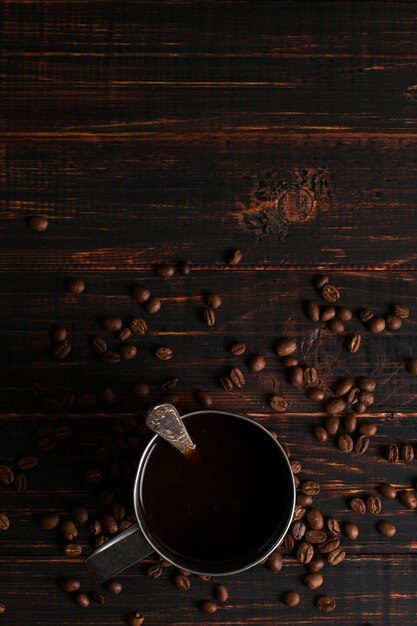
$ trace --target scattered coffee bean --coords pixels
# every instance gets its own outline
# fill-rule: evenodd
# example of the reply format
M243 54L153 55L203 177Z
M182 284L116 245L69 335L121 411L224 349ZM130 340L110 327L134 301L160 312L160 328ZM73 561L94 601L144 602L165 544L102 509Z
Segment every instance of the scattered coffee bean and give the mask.
M230 351L233 355L238 356L240 356L244 354L246 350L246 344L242 342L236 342L231 346Z
M69 519L66 519L61 522L61 530L63 535L67 541L71 541L78 536L78 531L73 521Z
M203 600L198 603L198 607L200 611L206 614L214 614L217 610L217 605L214 601L208 600Z
M344 418L344 428L346 432L350 434L354 432L356 430L357 424L357 419L354 413L348 413Z
M4 603L0 602L0 615L3 615L6 611L6 605Z
M285 549L290 551L291 550L294 548L294 539L291 534L287 533L284 538L283 543L283 545Z
M162 568L157 564L150 566L147 571L147 575L149 578L156 579L160 578L163 572Z
M322 287L321 292L322 298L328 302L329 302L333 303L339 300L340 296L338 289L329 283L327 283Z
M175 265L165 263L163 264L156 265L155 272L160 278L167 279L171 278L174 275L175 271Z
M251 372L257 373L263 370L266 366L266 362L264 357L260 355L256 354L254 354L249 358L248 363L248 367Z
M290 463L292 471L295 474L300 473L302 469L302 465L300 461L295 459L291 459Z
M41 517L40 524L43 530L50 530L55 529L58 525L60 521L60 517L58 513L51 513L53 512L45 514Z
M102 319L101 324L104 330L111 332L116 332L120 330L122 328L123 324L122 319L118 317L112 316L106 316Z
M68 543L64 548L65 555L71 558L75 558L81 555L82 553L82 548L81 544L75 543Z
M204 310L203 308L203 318L204 322L208 327L212 327L215 323L215 318L216 320L215 314L213 309L209 308L205 308Z
M417 498L413 492L404 490L399 493L398 497L401 503L407 508L411 510L413 510L417 508Z
M230 378L229 376L221 376L219 380L220 386L226 391L231 391L233 388L233 383Z
M388 462L393 463L397 463L399 460L399 447L395 444L388 444L385 449L385 456Z
M242 388L245 384L246 382L245 377L242 371L238 368L233 368L230 372L229 376L233 384L238 388Z
M318 379L317 370L313 367L307 367L304 371L304 379L307 384L313 384L317 383Z
M325 542L327 537L326 533L322 530L307 530L305 533L305 541L312 544L321 544Z
M361 390L365 391L372 392L375 390L376 386L376 381L373 379L369 377L362 377L357 380L357 385Z
M94 542L94 546L96 549L100 547L104 544L109 541L109 538L105 536L102 534L101 534L97 536Z
M150 298L145 301L144 306L145 310L150 314L156 314L161 309L162 303L160 299L156 297L151 296Z
M49 225L48 219L44 216L32 215L27 218L27 224L36 232L45 232L47 229Z
M265 562L266 567L271 571L275 573L278 573L282 568L282 558L280 553L276 551L273 551L268 557Z
M325 399L325 394L323 390L318 387L311 387L306 390L306 397L311 401L316 402L320 402Z
M129 343L122 345L120 348L120 354L123 359L128 360L134 359L137 353L137 349L135 345L130 343Z
M214 595L217 601L223 603L227 601L228 599L229 593L228 595L228 590L225 585L221 584L216 584L213 591Z
M346 522L343 528L344 532L344 533L349 539L354 540L359 536L359 529L357 525L352 522Z
M397 316L402 319L405 319L409 317L410 313L410 309L407 307L403 305L395 304L393 307L393 315Z
M113 390L109 387L104 387L100 389L98 393L98 397L100 402L103 406L110 406L114 404L116 400L116 397Z
M369 496L366 501L366 506L368 513L373 514L378 514L381 512L382 506L381 501L379 497Z
M341 306L337 308L336 314L339 319L344 322L349 321L351 320L353 315L351 310L349 308L342 306Z
M216 293L210 293L206 295L205 300L207 305L212 309L217 309L221 307L222 303L222 299L220 295Z
M368 437L372 437L376 435L377 431L377 425L373 423L366 422L360 424L358 429L360 433L367 436Z
M322 443L326 442L328 439L328 434L326 430L323 426L318 425L314 427L313 431L314 435L319 442Z
M107 602L107 598L99 592L95 591L94 591L90 593L90 599L97 603L98 604L104 604Z
M321 310L320 315L320 321L324 322L328 322L333 319L334 319L336 315L336 311L335 307L330 306L326 306Z
M386 325L385 320L381 317L371 317L373 318L369 320L368 325L369 330L374 333L380 333L385 329Z
M150 299L151 295L151 291L147 288L143 286L139 285L133 288L132 292L132 296L137 302L144 303Z
M127 340L132 336L132 332L130 328L129 327L125 327L118 331L117 336L118 339L123 342Z
M57 327L53 332L53 339L55 342L59 342L67 340L68 334L67 330L63 327Z
M115 364L120 362L121 357L119 352L113 351L107 351L102 354L102 361L107 364Z
M305 309L306 313L306 314L309 319L314 322L318 322L320 319L320 309L319 305L314 302L311 301L307 302Z
M309 573L304 577L303 581L304 583L309 589L314 590L322 586L324 580L322 575L317 573Z
M354 382L352 379L341 379L334 385L333 390L335 395L339 397L345 396L350 390L353 386Z
M349 453L352 452L354 445L352 438L349 434L343 434L338 437L338 439L337 443L340 450L345 453Z
M169 347L163 346L159 346L155 351L155 355L159 360L164 361L169 360L172 358L173 354L173 350Z
M179 265L179 271L184 275L189 275L192 267L191 262L187 261L183 262L182 261Z
M291 451L289 445L285 443L281 443L282 448L283 448L285 453L288 458L291 458ZM276 436L275 438L277 438Z
M78 278L72 278L66 281L66 288L71 294L78 295L82 294L85 290L85 284L83 280Z
M360 390L358 387L354 386L349 391L346 395L346 400L348 404L355 405L358 401L358 396L360 392Z
M91 408L95 406L96 406L97 400L95 394L86 392L88 393L81 394L78 399L78 402L81 408Z
M70 425L66 424L64 424L59 426L54 429L54 437L56 441L63 441L70 438L72 434L72 430Z
M213 402L213 400L210 394L206 391L198 390L195 395L197 402L202 406L207 407L207 408L212 406Z
M369 439L366 435L361 435L357 440L354 446L354 452L359 455L361 455L365 453L369 447L370 440Z
M324 567L325 563L324 559L320 557L316 556L310 562L307 566L309 572L314 574L319 572Z
M301 485L301 489L304 494L312 496L319 494L320 490L320 485L317 481L309 480L304 482Z
M327 275L321 274L316 276L313 279L313 286L317 289L322 289L325 285L329 283L329 278Z
M121 593L122 589L122 585L121 582L115 579L109 579L105 584L106 590L115 595Z
M406 444L408 445L405 445L401 446L400 453L401 459L406 462L410 462L413 461L414 457L414 449L412 445Z
M15 476L13 485L17 492L25 492L27 488L27 479L25 475L26 474L20 473Z
M365 323L369 322L373 317L374 314L373 313L370 309L364 309L360 312L359 316L362 322L363 321Z
M148 329L147 324L145 320L141 318L133 318L130 323L129 325L130 331L134 334L138 336L142 336L146 333Z
M407 364L407 368L410 374L417 376L417 358L412 358L408 360Z
M60 585L63 590L68 593L72 593L78 591L80 588L81 584L79 580L72 578L64 578L60 583Z
M341 548L339 547L328 553L327 560L327 562L331 565L335 566L342 562L344 560L345 556L345 551Z
M274 395L270 398L270 405L272 409L276 412L284 412L287 410L288 406L288 401L284 398L280 396Z
M320 596L317 600L316 605L319 610L325 613L329 613L333 611L336 607L336 602L334 598L330 596Z
M378 532L383 535L389 538L393 537L396 533L396 529L395 525L391 523L384 520L382 520L378 522L377 527Z
M74 595L74 600L79 606L83 608L87 608L89 606L90 602L88 596L83 593L79 592Z
M26 471L32 469L36 467L38 463L38 459L36 457L32 456L27 456L20 458L18 461L18 465L19 469Z
M41 452L48 452L52 450L56 447L56 441L55 437L47 437L40 439L38 442L38 447Z
M374 397L373 393L366 391L361 391L358 395L358 403L363 403L366 407L371 406L374 402Z
M312 509L308 510L305 516L305 519L309 527L313 530L322 530L324 526L324 519L322 513L317 509Z
M133 386L131 390L133 395L136 397L140 398L148 396L150 392L150 388L148 384L142 383L138 383L134 385Z
M340 333L344 332L345 328L343 322L336 318L331 319L327 324L328 329L332 332L336 333Z
M293 608L299 605L300 601L300 595L297 593L293 591L288 591L282 595L282 601L288 608Z
M365 412L367 407L365 403L357 401L355 405L355 410L356 412L361 414Z
M386 498L390 500L391 500L395 499L397 495L397 491L395 487L394 486L387 483L384 483L380 485L379 490L381 494L382 495Z
M9 529L10 525L10 521L8 517L5 513L0 512L0 531L4 531Z
M177 575L174 579L174 582L177 588L181 591L185 592L189 590L191 585L189 578L186 576L181 575Z
M241 261L243 257L243 256L242 252L238 249L234 249L229 252L226 258L226 264L230 266L234 266L238 265Z
M297 342L293 339L287 338L283 338L277 342L275 349L277 355L281 357L289 356L295 352L297 348Z
M126 621L127 621L128 626L142 626L142 623L143 625L145 619L142 613L138 612L136 612L129 614Z
M293 519L295 521L297 521L301 519L305 516L306 512L306 510L302 505L298 504L297 503L294 510Z
M357 353L360 347L362 338L360 334L356 333L351 336L348 340L347 346L350 353Z
M211 579L211 576L209 575L198 575L198 578L203 581L207 581Z
M333 416L337 415L341 413L345 410L346 406L346 402L340 398L330 398L330 399L326 401L325 405L324 409L325 407L326 412Z
M177 386L178 382L178 378L176 377L170 377L164 381L161 385L161 388L165 391L173 391ZM135 424L135 428L132 429L132 432L137 429Z
M97 519L96 519L92 521L89 527L89 529L90 531L93 536L97 536L101 534L102 530L101 522Z
M53 357L57 359L58 360L62 360L66 358L69 354L71 350L71 344L70 342L67 338L66 340L56 343L55 347L53 349L52 353Z
M332 535L339 535L341 531L339 521L334 518L331 517L326 520L326 525L328 529Z
M103 472L101 468L91 468L93 469L89 469L84 472L84 478L87 483L97 483L102 482L103 478Z
M366 510L366 506L364 501L360 498L354 498L350 500L350 507L352 511L361 515L365 514Z
M402 325L402 321L400 317L393 315L388 315L386 318L386 325L388 329L393 330L398 330Z
M306 531L306 527L304 523L301 521L296 521L292 523L291 527L290 532L292 536L295 541L300 541L304 536Z
M91 345L95 352L99 354L102 354L107 351L107 344L105 340L100 337L96 336L91 338Z
M48 411L54 412L58 412L62 411L62 403L58 398L54 398L48 397L43 402L43 408ZM39 439L42 436L47 436L48 432L45 432L45 435L38 435ZM42 427L46 431L49 427Z
M326 430L329 435L335 435L337 432L339 428L340 422L340 418L336 415L330 415L332 416L327 416L324 421L324 425Z
M330 538L329 538L319 545L319 552L322 554L328 554L338 548L340 544L340 541L338 537L334 536Z
M78 505L73 507L72 512L72 516L77 523L84 524L88 521L89 517L88 511L85 507Z

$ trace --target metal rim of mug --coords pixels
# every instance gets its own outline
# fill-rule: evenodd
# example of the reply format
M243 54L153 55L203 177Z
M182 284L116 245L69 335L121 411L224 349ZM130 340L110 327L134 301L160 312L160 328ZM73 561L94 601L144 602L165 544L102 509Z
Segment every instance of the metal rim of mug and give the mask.
M225 415L244 420L264 431L275 443L278 447L287 465L291 479L292 492L292 501L287 521L282 531L270 549L257 560L237 569L230 570L226 572L210 572L210 576L224 576L231 575L243 572L257 565L271 554L282 542L291 524L295 508L296 490L294 478L290 462L281 444L271 434L265 427L253 420L247 417L224 411L210 410L200 410L182 415L181 419L187 418L196 415L210 413ZM149 442L143 452L138 465L134 485L134 508L137 522L146 540L156 553L180 569L185 569L192 574L201 575L207 575L207 572L186 568L181 564L175 563L172 558L163 554L161 550L149 537L148 531L139 514L140 510L139 497L139 484L144 464L147 459L150 450L159 436L155 435Z

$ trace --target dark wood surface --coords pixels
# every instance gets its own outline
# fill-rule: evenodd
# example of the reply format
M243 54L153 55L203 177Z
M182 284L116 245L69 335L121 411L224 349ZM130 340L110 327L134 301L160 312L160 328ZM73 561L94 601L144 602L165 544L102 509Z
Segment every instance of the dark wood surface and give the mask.
M343 564L325 570L322 592L335 596L338 609L327 617L314 607L316 594L302 585L304 570L284 548L284 569L276 575L260 567L229 579L230 600L213 617L205 618L196 608L197 601L211 595L213 583L194 579L187 595L176 590L170 569L157 581L146 578L146 562L120 576L125 591L104 605L81 610L57 586L61 576L79 576L86 592L95 589L80 559L66 558L59 531L41 531L38 518L48 509L68 514L75 503L86 504L92 513L99 509L99 496L109 481L93 487L82 479L98 446L110 444L114 424L134 414L140 422L148 405L165 397L159 386L168 376L177 375L180 412L196 409L195 389L210 390L216 407L247 415L275 431L303 464L302 478L316 478L323 485L316 502L323 512L344 521L356 519L348 507L349 497L374 493L382 480L403 488L415 484L417 462L392 466L381 455L386 442L413 443L417 436L417 386L403 364L415 352L417 299L416 36L416 2L290 2L220 1L113 2L7 0L2 7L0 130L0 390L0 461L13 466L23 454L38 454L36 432L41 424L71 424L73 437L40 456L37 468L27 472L27 493L0 486L0 510L9 513L11 529L0 533L0 599L8 608L0 623L33 626L65 624L116 626L133 610L144 611L147 625L220 624L344 624L389 626L416 623L416 514L395 502L384 501L381 517L395 522L398 534L389 541L376 533L374 516L359 517L360 535L357 541L342 540L348 556ZM373 375L378 381L375 404L365 418L377 421L379 431L365 456L343 455L332 442L317 444L311 429L323 418L322 407L307 402L303 394L289 385L272 346L283 333L297 338L303 363L317 366L324 387L345 375ZM105 335L98 324L104 314L144 317L150 326L134 361L105 366L89 347L91 334ZM356 311L343 336L336 337L305 318L302 303L319 297L310 280L318 270L330 272L344 303ZM262 374L248 374L244 389L226 394L217 383L226 368L246 360L232 357L227 349L234 340L245 340L250 353L263 353L268 363ZM43 398L97 390L110 384L118 397L114 407L45 412ZM399 331L372 335L355 315L363 305L385 314L395 301L412 307L412 314ZM73 348L67 360L58 364L51 358L51 331L57 323L68 327ZM159 314L150 316L130 297L131 286L141 283L163 299ZM164 282L152 271L157 262L191 260L193 273ZM202 296L209 291L220 291L224 301L210 330L201 321ZM30 214L47 215L51 223L46 233L34 233L24 222ZM88 286L82 296L69 295L64 286L70 276L82 276ZM269 406L269 395L279 392L289 400L288 412L277 415ZM355 356L344 348L347 334L362 331L364 344ZM287 610L279 599L288 588L301 592L301 605ZM236 246L244 251L243 263L231 270L224 263L226 253ZM130 387L138 381L152 385L147 402L132 397ZM158 345L171 345L175 357L165 364L152 354ZM131 478L117 485L128 505ZM81 530L85 555L91 550L87 531ZM134 462L136 456L127 452L120 460Z

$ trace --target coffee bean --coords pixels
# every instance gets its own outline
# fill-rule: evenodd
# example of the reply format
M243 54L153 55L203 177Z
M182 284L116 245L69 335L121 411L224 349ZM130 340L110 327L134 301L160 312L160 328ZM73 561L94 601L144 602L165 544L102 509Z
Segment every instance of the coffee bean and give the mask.
M365 403L357 401L355 405L355 409L356 413L360 413L361 414L365 412L367 407Z
M304 372L301 366L296 366L289 369L288 378L290 384L296 387L300 387L303 385L304 381Z
M340 398L329 398L331 399L327 400L324 407L326 411L330 415L335 416L341 413L345 410L346 406L346 402Z
M216 600L222 603L226 602L228 600L228 596L229 596L228 590L225 585L221 584L216 584L214 588L214 596Z
M144 618L143 614L138 612L135 612L128 615L127 622L128 626L141 626L144 622Z
M145 310L150 314L156 314L161 309L162 303L160 299L152 296L153 297L148 298L144 304L144 306Z
M301 492L297 492L296 499L296 503L302 506L303 507L308 507L312 505L313 500L312 496L308 495L305 494ZM294 476L294 480L296 483L296 487L300 486L299 485L299 481L298 476Z
M54 429L54 438L58 441L63 441L71 437L72 433L72 430L70 425L69 425L64 424L59 426Z
M85 408L91 408L95 406L96 406L97 400L95 394L91 393L84 393L79 396L78 401L80 407Z
M360 391L359 387L353 386L346 395L346 400L348 404L354 405L358 402L358 398Z
M81 555L82 553L82 547L80 544L76 543L69 543L64 546L64 551L66 555L67 556L71 558L75 558Z
M316 369L313 367L307 367L304 371L304 379L307 384L314 384L318 381L318 377Z
M369 446L370 441L368 437L365 435L361 435L357 440L354 446L354 452L359 455L360 455L364 454L367 450Z
M191 585L189 578L186 576L181 575L177 575L174 579L175 584L177 588L181 591L185 592L189 590Z
M324 421L324 425L326 430L329 435L335 435L337 432L339 428L340 422L340 418L336 415L332 415L330 416L326 416L325 420Z
M339 522L336 519L331 517L326 520L326 525L329 531L334 535L339 535L341 531Z
M160 264L156 266L155 271L156 274L161 278L165 279L169 279L174 275L175 271L175 266L171 264L163 263L165 264Z
M56 447L56 442L55 437L47 437L40 439L38 442L38 447L41 452L48 452L52 450ZM0 481L1 483L1 478Z
M291 527L290 532L295 541L300 541L304 536L306 531L306 527L304 523L301 521L296 521L292 523Z
M338 548L340 544L340 541L338 537L334 536L330 538L329 538L319 545L319 552L322 554L328 554Z
M147 571L147 575L149 578L156 579L160 578L163 572L162 568L157 564L150 566Z
M67 541L71 541L78 536L78 532L76 527L73 521L69 519L66 519L61 522L61 529L62 533Z
M230 351L233 355L238 356L240 356L244 354L246 350L246 344L242 342L236 342L231 346Z
M147 288L143 286L139 285L133 288L132 292L132 296L137 302L144 303L150 299L151 295L151 291Z
M341 379L334 385L333 390L335 395L339 397L345 396L348 393L352 387L354 383L352 379Z
M357 424L357 419L354 413L348 413L344 418L344 423L343 423L345 431L350 434L354 432L356 430Z
M297 342L293 339L287 338L283 338L278 341L275 348L276 354L281 357L284 357L293 354L297 349Z
M342 306L341 306L337 308L336 314L339 319L344 322L349 321L351 320L353 315L351 310L349 308Z
M8 528L10 527L10 521L8 517L5 513L0 512L0 531L4 531L9 529Z
M361 335L357 333L354 333L348 340L347 345L349 352L353 353L357 353L360 347L362 339Z
M109 579L105 584L106 589L111 593L116 595L122 592L122 586L121 582L115 579Z
M103 406L110 406L114 404L116 400L116 397L113 390L109 387L104 387L100 389L98 393L98 397L100 402Z
M207 408L212 406L213 402L213 400L211 396L207 391L199 390L195 392L195 397L198 403L202 406L207 407Z
M227 265L231 266L235 266L239 264L242 260L243 256L242 252L238 249L235 249L230 251L226 257L226 261Z
M71 350L71 344L67 338L66 340L58 342L55 346L52 352L53 357L57 359L58 360L62 360L66 358L70 352Z
M327 326L330 331L336 333L340 333L344 332L345 328L343 322L342 322L338 319L334 318L327 323Z
M220 386L226 391L231 391L233 388L233 383L229 377L230 376L222 376L219 380Z
M110 540L109 539L106 535L101 534L97 536L94 542L94 546L96 549L100 547Z
M295 474L300 473L302 469L302 465L301 462L295 459L291 459L290 463L292 471Z
M396 304L393 307L393 315L397 316L402 319L405 319L409 317L410 313L410 309L404 305Z
M400 317L393 315L389 315L385 318L386 320L386 325L388 329L393 330L398 330L402 325L402 321Z
M334 598L329 596L320 596L317 600L316 605L319 610L323 612L328 613L332 612L336 607L336 602Z
M217 605L214 601L208 600L203 600L198 603L198 607L200 611L206 614L214 614L217 610Z
M124 520L120 520L120 521L118 524L118 528L119 532L122 532L133 525L133 522L125 519Z
M169 347L163 346L159 346L155 351L155 355L159 360L164 361L169 360L172 358L173 354L173 350Z
M369 330L374 333L380 333L385 329L386 325L385 320L381 317L373 317L373 318L369 320L368 325Z
M270 398L270 405L272 409L276 412L284 412L287 410L288 406L288 401L284 398L280 396L274 395Z
M384 483L380 485L379 490L381 494L382 495L386 498L390 500L391 500L395 499L397 495L397 491L395 487L387 483Z
M307 566L307 569L312 573L318 573L324 567L325 563L324 559L320 557L316 556L310 562Z
M316 276L315 276L313 280L313 285L316 289L320 289L329 283L329 278L327 275L321 274Z
M299 544L296 555L297 560L302 564L308 564L313 557L314 552L312 545L306 542L303 542Z
M120 355L123 359L128 360L134 359L137 353L137 349L135 345L130 343L129 343L122 345L120 348Z
M359 529L357 525L352 522L346 522L343 529L345 534L349 539L354 540L359 536Z
M293 520L296 521L300 520L301 519L305 516L306 512L306 509L302 506L300 504L296 504L293 515Z
M324 526L324 519L322 514L318 509L314 509L314 508L306 512L305 519L309 527L313 530L322 530Z
M43 404L43 408L47 411L55 412L59 412L62 411L62 402L58 399L49 397L44 399ZM45 435L38 435L38 437L44 436L48 436L46 432ZM44 427L42 428L46 429L49 427Z
M123 503L117 502L112 505L112 511L111 511L114 518L119 521L123 519L125 516L125 507Z
M399 447L395 444L388 444L385 448L385 456L389 463L397 463L399 460Z
M15 476L13 485L17 492L25 492L27 488L27 479L25 475L26 474L20 473Z
M241 388L245 385L246 382L245 377L242 371L238 368L233 368L230 372L229 376L232 382L236 387Z
M327 537L326 533L322 530L308 530L305 534L305 539L308 543L315 544L321 544L325 542Z
M42 529L46 530L50 530L55 529L58 525L60 521L60 517L58 513L51 513L53 512L45 514L41 517L40 524Z
M254 354L249 358L248 363L248 367L251 372L253 372L257 373L263 370L266 366L266 362L264 357L260 355L256 354Z
M103 473L102 469L98 468L91 468L93 469L89 469L84 472L84 478L87 483L97 483L102 482L103 478Z
M381 501L379 497L369 496L366 501L366 506L368 513L373 514L379 514L381 511L382 506Z
M212 309L217 309L221 307L222 303L222 299L220 295L216 293L210 293L206 295L205 300L207 305Z
M373 423L366 422L359 425L359 429L358 429L360 433L369 437L375 436L377 432L377 425Z
M401 503L407 508L411 510L413 510L417 508L417 497L410 491L408 491L404 490L399 493L398 497Z
M324 580L322 575L317 573L310 573L305 576L303 580L304 583L309 589L314 590L322 586Z
M310 320L314 322L318 322L320 318L320 309L319 305L314 302L310 301L306 303L305 311L307 316Z
M311 387L306 390L306 397L311 401L316 402L320 402L325 399L325 394L323 390L317 387Z
M90 602L88 596L83 593L79 592L74 595L74 600L79 606L83 608L87 608L89 606Z
M138 383L134 385L133 386L131 390L134 396L139 398L146 397L150 392L150 388L148 384L142 383Z
M299 605L300 601L300 595L297 593L293 591L288 591L282 595L282 601L288 608L293 608Z
M360 498L354 498L350 500L350 506L351 510L358 514L362 515L365 514L366 510L366 506L364 501Z
M102 354L102 361L107 364L115 364L120 362L121 356L119 352L113 351L107 351Z
M102 354L107 351L107 344L105 340L100 337L96 336L93 336L91 340L91 345L95 352L99 354Z
M281 445L288 459L289 458L290 460L291 456L291 451L289 445L285 443L281 443ZM300 466L301 468L301 464L300 462ZM275 438L277 438L276 436Z
M13 472L10 467L7 466L3 464L4 465L0 465L0 484L7 485L8 485L12 484L14 480L14 476Z
M117 336L118 339L123 342L130 338L132 334L131 328L125 327L118 331Z
M129 326L131 332L138 336L142 336L146 333L148 328L147 325L146 321L141 318L133 318L130 323Z
M66 288L71 294L78 295L82 294L85 290L85 284L83 280L78 278L72 278L66 281Z
M321 292L323 299L329 302L333 303L339 300L340 296L338 289L329 283L327 283L322 287Z
M107 598L103 595L100 593L96 591L94 591L90 593L90 599L99 604L104 604L107 602Z
M100 535L102 531L102 529L101 522L97 519L96 519L92 521L89 527L90 533L94 536Z
M68 335L68 334L67 330L63 327L58 327L54 329L52 336L54 341L57 342L65 341L67 339Z
M413 359L409 359L407 363L407 369L411 375L417 376L417 359L415 358L411 358Z
M47 229L49 225L48 219L44 216L32 215L27 218L27 224L36 232L45 232Z
M374 402L374 397L373 393L366 391L361 391L358 395L358 401L359 403L363 403L366 407L371 406Z
M354 444L352 439L350 435L348 434L343 434L338 437L338 446L341 451L345 453L349 453L352 452Z
M393 537L396 533L396 529L395 525L391 523L384 520L382 520L378 522L377 527L378 532L383 535L389 538Z
M370 321L373 317L374 316L373 312L369 309L364 309L360 312L359 316L362 322L363 321L365 323Z
M318 425L314 427L313 431L314 435L319 442L322 443L326 442L328 439L328 434L325 428L319 425Z
M311 480L302 483L301 488L302 492L307 495L313 496L317 495L320 491L320 486L318 482Z
M290 551L291 550L294 548L294 539L291 534L287 533L284 538L283 543L283 545L285 549Z
M38 463L38 459L36 457L32 456L27 456L20 458L18 461L18 465L19 469L27 471L36 467Z
M66 592L68 593L72 593L77 591L80 589L81 585L80 581L76 579L72 578L64 578L60 583L61 588Z
M191 262L187 261L180 262L179 267L179 271L184 275L189 275L192 267Z
M328 322L333 319L334 319L336 315L336 311L335 307L329 306L325 306L327 307L322 308L320 315L320 321L324 322Z
M205 308L204 310L203 308L203 318L204 322L208 327L212 327L215 323L215 314L213 309L209 308Z
M72 517L74 518L75 522L82 524L86 523L88 521L89 515L87 509L82 506L78 505L73 507L72 512Z
M329 564L334 566L337 565L345 559L345 552L342 548L338 547L329 553L328 552L327 561Z
M357 380L357 385L361 390L365 391L372 392L375 390L376 386L376 381L373 379L369 377L362 377Z

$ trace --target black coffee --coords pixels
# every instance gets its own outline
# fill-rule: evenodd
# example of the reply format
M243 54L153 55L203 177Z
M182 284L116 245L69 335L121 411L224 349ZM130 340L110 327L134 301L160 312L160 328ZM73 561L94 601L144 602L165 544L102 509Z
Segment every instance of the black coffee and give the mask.
M185 418L186 426L196 446L196 452L187 458L159 437L147 459L140 488L140 502L147 525L151 530L156 544L160 546L166 555L171 554L197 562L218 563L245 557L255 560L267 551L282 530L291 512L292 494L290 470L283 455L272 438L252 422L239 419L232 416L207 412Z

